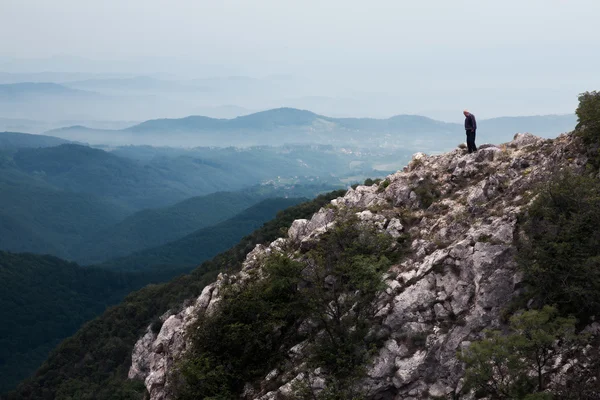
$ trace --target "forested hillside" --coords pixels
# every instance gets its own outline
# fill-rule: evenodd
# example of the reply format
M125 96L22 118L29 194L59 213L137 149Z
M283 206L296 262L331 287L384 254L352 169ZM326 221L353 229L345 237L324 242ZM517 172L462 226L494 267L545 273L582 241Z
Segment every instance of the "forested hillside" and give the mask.
M375 168L383 169L401 163L406 156L405 152L368 152L322 146L302 146L216 149L208 148L187 149L128 147L107 151L74 144L68 144L42 148L42 147L0 149L0 184L2 191L0 214L0 249L11 251L28 251L42 254L47 253L86 264L100 262L178 239L198 229L224 220L262 199L272 197L310 197L336 187L343 187L367 175L385 174ZM190 199L224 190L242 192L235 194L222 194L212 198Z
M162 270L174 268L178 270L192 267L235 245L243 235L260 227L264 222L274 218L279 211L297 204L304 200L295 198L289 199L274 198L265 200L245 210L232 218L212 226L206 227L198 230L175 241L159 246L142 250L121 258L106 261L99 266L122 271L135 271L160 268Z
M197 230L213 226L230 218L247 208L265 199L285 196L297 198L302 197L311 198L331 188L331 185L300 185L292 187L277 187L273 185L260 185L234 192L219 192L203 196L194 197L168 207L163 208L142 210L107 228L99 231L90 236L85 238L71 248L71 255L77 261L84 264L92 264L123 256L145 249L156 247L181 238Z
M4 165L0 162L0 218L0 249L15 251L27 251L39 253L48 253L65 257L69 255L69 247L83 238L120 221L130 213L127 209L111 202L85 193L77 193L61 190L47 183L37 176L27 174L14 167L9 157Z

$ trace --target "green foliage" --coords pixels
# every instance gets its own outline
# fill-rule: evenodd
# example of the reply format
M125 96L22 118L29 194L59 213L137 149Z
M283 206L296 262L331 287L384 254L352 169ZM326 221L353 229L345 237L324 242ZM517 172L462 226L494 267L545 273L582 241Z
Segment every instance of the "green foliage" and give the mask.
M6 149L0 151L0 249L18 252L48 253L85 264L94 264L173 241L204 227L221 222L265 198L280 197L311 197L338 187L345 187L341 180L345 175L355 176L373 172L371 165L377 157L372 154L347 154L329 146L303 146L235 148L217 149L212 148L176 149L131 146L108 151L72 144L51 147ZM223 190L240 192L232 193L214 193ZM348 166L357 160L356 166Z
M193 347L188 352L174 378L178 382L177 397L181 399L228 399L238 397L246 383L254 383L271 370L286 361L284 350L305 339L310 343L306 361L310 370L321 366L327 375L327 389L319 394L312 394L307 398L332 399L346 399L361 395L355 383L363 374L365 365L369 359L372 341L366 339L373 326L376 311L374 301L376 295L382 287L381 273L391 264L386 255L391 255L391 238L360 225L356 219L349 219L325 234L311 251L305 254L302 263L278 255L263 262L263 276L240 288L236 283L226 287L218 311L211 315L200 317L191 336ZM312 328L307 331L298 329L305 320L311 320Z
M234 398L236 393L241 393L245 383L254 381L283 360L284 354L280 349L293 345L298 321L306 315L305 302L296 289L301 279L302 264L277 255L265 264L264 273L268 276L243 287L233 285L226 288L218 311L208 317L202 316L192 330L192 350L186 353L186 359L179 371L183 380L178 393L178 399L225 399Z
M106 201L87 194L73 193L59 190L47 184L37 177L28 175L10 167L4 168L0 166L0 248L17 252L26 251L40 253L49 253L64 257L68 256L68 246L99 229L103 229L127 216L128 210Z
M70 249L73 258L81 263L89 264L98 263L111 259L124 256L140 250L158 246L174 241L203 228L215 225L231 218L244 210L269 197L282 197L284 191L273 188L269 190L263 190L260 186L234 192L219 192L203 196L197 196L164 208L142 210L107 228L97 231L85 238ZM306 190L306 195L313 198L317 193Z
M310 273L307 278L308 284L303 290L311 311L311 319L317 323L319 329L315 330L311 339L314 345L308 361L313 368L323 367L326 372L328 380L328 392L335 393L336 397L324 393L322 398L333 399L346 399L358 394L355 384L364 373L364 368L370 356L372 342L366 339L369 330L374 328L376 311L375 297L383 286L381 275L391 264L390 258L398 255L391 252L391 238L359 223L353 218L346 217L345 222L338 224L319 241L316 247L307 254L311 262Z
M591 143L596 143L600 142L600 92L593 91L591 92L585 92L579 95L579 104L576 112L578 119L578 123L576 127L577 132L583 137L586 142Z
M542 304L556 304L563 313L576 315L583 321L588 315L596 315L600 310L600 231L600 182L595 178L574 175L565 173L543 187L521 222L524 234L518 244L519 256L519 263L532 292Z
M580 94L579 99L579 104L576 112L578 119L578 123L576 127L576 133L583 139L587 146L587 152L589 157L589 161L596 169L600 167L600 92L594 91Z
M555 397L546 392L548 383L553 376L558 373L552 366L558 355L583 338L574 335L576 319L559 317L556 309L546 305L542 310L531 310L512 317L510 321L510 334L504 335L499 331L487 332L486 338L474 343L458 357L466 364L465 391L474 390L481 396L491 396L495 399L551 399Z
M0 266L5 261L9 270L0 270L0 275L7 288L0 296L0 316L4 315L8 321L0 330L6 340L0 340L0 360L6 360L1 364L0 383L2 391L7 389L32 372L47 356L48 352L62 340L75 332L82 323L98 315L108 306L118 303L126 294L147 284L163 282L191 269L199 263L234 245L243 237L274 217L278 211L298 203L301 199L268 199L229 220L210 228L203 229L185 238L156 249L151 249L102 265L102 269L94 267L84 268L55 259L54 264L45 261L51 259L33 255L11 255L12 259L7 261L8 256L0 258ZM119 270L113 272L106 269Z
M127 381L127 374L131 361L131 349L145 329L169 309L176 308L186 299L198 296L206 284L214 280L219 271L236 271L247 254L259 243L265 243L276 239L284 228L288 228L295 219L308 218L332 199L343 195L343 190L322 195L311 201L294 206L279 213L276 218L243 239L231 249L204 263L190 274L179 277L166 284L148 286L127 296L123 302L109 309L101 316L87 323L71 337L63 341L51 354L34 376L20 384L16 391L7 395L8 400L72 400L76 399L111 400L117 398L130 400L143 398L143 384Z

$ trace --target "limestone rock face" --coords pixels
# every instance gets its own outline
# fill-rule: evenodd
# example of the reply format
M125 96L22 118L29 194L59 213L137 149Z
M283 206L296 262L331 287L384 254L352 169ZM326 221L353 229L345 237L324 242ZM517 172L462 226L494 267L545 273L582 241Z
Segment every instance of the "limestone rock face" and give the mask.
M240 273L230 276L221 274L216 282L206 287L200 296L179 312L164 316L163 326L157 334L149 330L134 346L129 378L144 380L151 400L169 399L169 372L174 362L187 348L185 332L201 313L210 312L218 307L220 286L228 282L243 282L251 277L250 270L260 270L263 257L273 252L292 252L309 246L336 223L336 209L351 210L363 224L370 224L396 238L407 234L411 241L409 254L384 276L387 287L378 300L384 330L388 333L382 348L373 359L363 383L372 399L409 399L456 398L464 372L463 366L456 358L456 352L480 338L484 329L501 327L500 311L521 289L522 278L516 268L513 238L516 233L517 216L528 203L535 185L550 179L555 170L562 168L581 169L587 161L574 149L575 139L567 134L551 141L528 134L517 134L513 141L501 146L483 145L474 155L460 149L439 156L427 156L419 152L404 170L388 176L385 185L359 186L320 210L309 220L295 220L285 237L265 246L259 245L247 256ZM282 400L292 394L294 380L307 379L317 392L327 385L319 371L305 371L297 364L288 371L272 370L257 388L247 390L244 398ZM305 345L300 343L287 350L291 359L300 359Z

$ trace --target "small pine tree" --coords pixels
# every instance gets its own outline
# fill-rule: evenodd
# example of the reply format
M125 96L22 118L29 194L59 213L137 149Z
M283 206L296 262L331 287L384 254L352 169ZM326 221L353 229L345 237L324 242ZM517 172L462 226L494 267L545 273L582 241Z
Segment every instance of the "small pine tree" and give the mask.
M476 342L457 356L466 364L465 391L474 390L478 394L496 399L523 399L530 400L553 399L552 393L547 391L549 383L558 371L553 367L557 357L567 350L578 341L584 339L575 334L576 319L560 317L556 309L547 305L542 310L531 310L512 317L510 323L511 332L505 336L499 331L489 331L483 340Z

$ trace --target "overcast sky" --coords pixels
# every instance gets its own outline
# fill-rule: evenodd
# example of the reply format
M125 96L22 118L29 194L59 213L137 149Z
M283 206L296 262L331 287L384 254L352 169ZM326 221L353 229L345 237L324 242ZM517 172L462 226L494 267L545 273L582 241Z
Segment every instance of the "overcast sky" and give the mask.
M4 70L49 69L152 73L157 72L189 76L228 74L259 76L286 74L325 82L335 95L336 88L395 95L404 90L407 96L426 93L431 96L448 91L498 91L499 95L531 89L546 93L535 98L544 99L549 91L569 98L548 107L548 112L571 112L578 92L599 88L600 36L597 30L600 0L413 0L96 0L0 0L0 65ZM11 62L23 58L46 60L31 62ZM413 111L428 110L427 104L418 104ZM68 57L84 57L92 62Z

